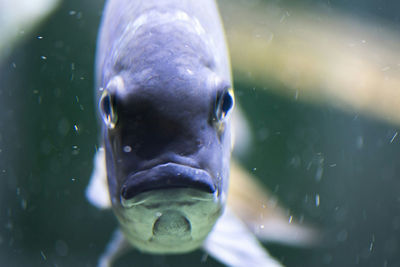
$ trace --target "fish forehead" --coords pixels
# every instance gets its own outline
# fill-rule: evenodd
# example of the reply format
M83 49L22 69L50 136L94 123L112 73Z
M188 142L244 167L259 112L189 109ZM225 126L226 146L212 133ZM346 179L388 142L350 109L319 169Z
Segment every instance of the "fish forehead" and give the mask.
M176 1L134 1L114 0L108 2L107 10L102 22L102 30L99 37L99 43L97 55L97 80L98 88L104 87L109 80L117 73L126 73L128 77L124 77L127 83L146 83L148 79L155 79L163 71L176 69L182 75L191 75L200 79L205 78L195 72L204 67L209 68L227 81L231 81L229 62L227 58L224 35L214 1L196 1L192 0ZM169 77L167 74L162 77Z
M168 10L150 9L142 14L134 20L127 24L124 30L119 38L116 42L114 52L112 56L114 61L123 60L124 56L128 53L135 58L135 52L149 56L148 51L157 55L150 61L165 58L165 55L173 55L176 61L181 60L188 56L192 56L211 57L211 51L215 46L212 39L206 34L205 30L196 17L190 17L185 11L174 9ZM204 51L204 48L208 48L208 51ZM175 53L179 50L179 54Z
M179 10L161 12L153 9L140 16L130 24L126 28L112 50L111 61L114 70L119 72L126 86L119 87L118 93L124 101L128 101L129 95L133 94L136 99L138 94L143 98L159 98L166 102L175 99L179 100L186 99L185 103L192 100L191 106L201 102L199 97L208 98L210 93L215 87L216 81L213 81L216 61L211 54L215 49L213 42L205 33L203 28L196 19L192 19L184 12Z

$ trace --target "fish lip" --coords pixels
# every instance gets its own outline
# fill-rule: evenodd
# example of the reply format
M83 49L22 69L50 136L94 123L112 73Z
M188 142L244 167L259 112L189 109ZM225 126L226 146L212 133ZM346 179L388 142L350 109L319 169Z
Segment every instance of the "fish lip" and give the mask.
M184 188L197 189L197 190L212 194L216 192L216 187L210 174L205 170L181 164L169 162L169 163L160 164L149 169L143 170L130 175L121 187L120 196L125 200L130 200L142 193L156 190L169 189Z

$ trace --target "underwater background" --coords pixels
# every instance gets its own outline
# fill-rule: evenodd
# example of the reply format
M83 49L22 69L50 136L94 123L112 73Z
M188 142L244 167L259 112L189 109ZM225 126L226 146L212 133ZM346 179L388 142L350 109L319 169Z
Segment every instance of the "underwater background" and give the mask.
M118 224L111 211L101 211L90 205L84 194L92 169L92 159L98 144L96 108L93 97L94 55L98 28L104 1L85 0L69 0L64 2L34 30L23 34L23 41L15 45L0 65L0 266L94 266ZM240 159L244 166L265 185L296 220L302 220L325 233L322 244L314 248L300 248L269 244L265 245L271 254L287 266L400 266L400 146L399 125L392 121L366 115L356 110L342 109L323 101L300 101L297 95L278 94L286 85L252 78L251 69L247 75L233 65L236 98L247 118L252 132L251 148ZM396 33L400 33L400 3L396 1L372 1L318 0L286 1L270 0L265 2L288 16L298 8L320 10L326 13L341 12L353 17L382 22ZM152 256L133 251L117 261L116 266L223 266L201 251L173 256ZM392 71L394 75L400 75L400 56L392 59L399 64ZM239 1L245 6L262 1Z

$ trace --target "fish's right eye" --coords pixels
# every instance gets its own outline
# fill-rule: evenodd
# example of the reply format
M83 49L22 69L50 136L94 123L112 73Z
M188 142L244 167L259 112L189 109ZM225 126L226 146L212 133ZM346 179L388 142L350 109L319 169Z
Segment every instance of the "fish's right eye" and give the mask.
M115 99L112 95L108 90L104 90L104 91L100 99L99 105L101 116L108 129L114 129L116 125L117 121L117 116L115 103Z

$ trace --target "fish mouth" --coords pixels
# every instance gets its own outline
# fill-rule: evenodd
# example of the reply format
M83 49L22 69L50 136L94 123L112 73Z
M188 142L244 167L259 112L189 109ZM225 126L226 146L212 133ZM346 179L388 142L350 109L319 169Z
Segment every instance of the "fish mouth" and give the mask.
M121 197L125 200L129 200L137 196L142 193L155 190L183 188L189 188L212 194L216 192L216 187L211 176L207 171L200 169L175 163L167 163L158 165L150 169L137 172L129 176L126 182L121 186Z

